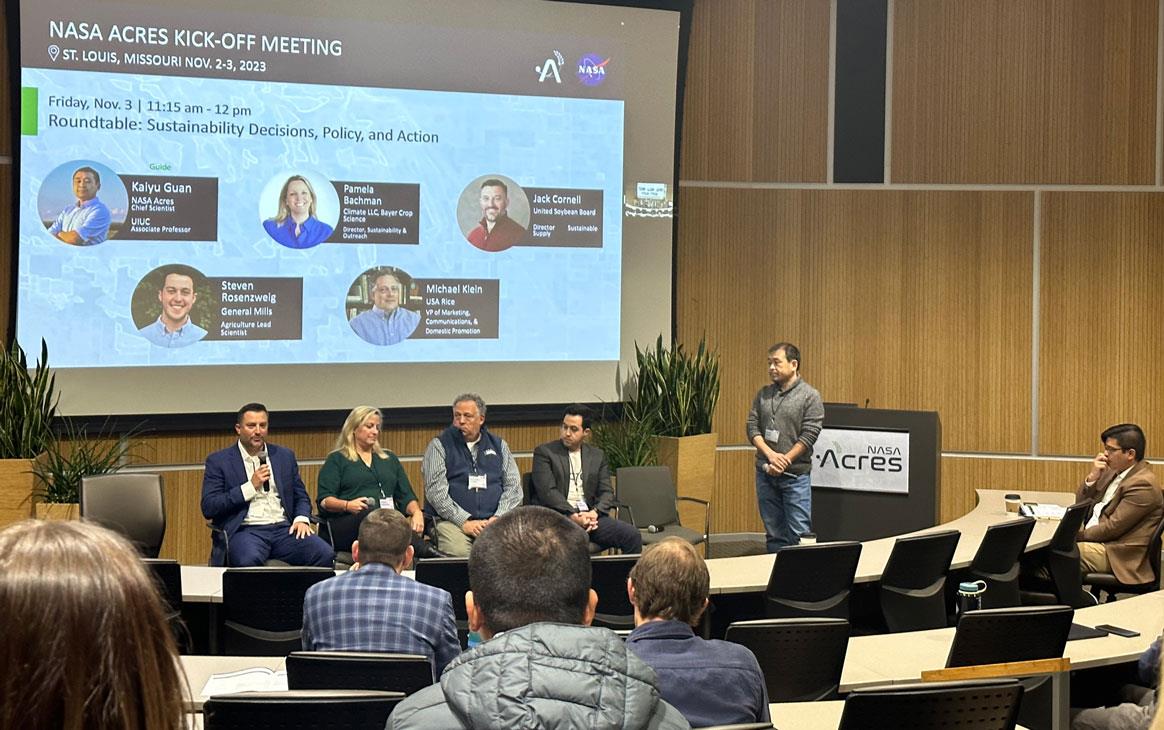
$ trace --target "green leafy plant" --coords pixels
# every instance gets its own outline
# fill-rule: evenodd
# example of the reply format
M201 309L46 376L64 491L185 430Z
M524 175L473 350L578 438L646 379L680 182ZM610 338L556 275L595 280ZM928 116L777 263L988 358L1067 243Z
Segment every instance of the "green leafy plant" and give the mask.
M65 418L60 434L50 442L43 458L36 462L32 470L37 480L32 494L35 501L57 503L74 503L79 501L79 491L82 478L86 476L113 473L137 460L135 437L142 432L141 426L135 426L120 434L115 434L107 420L91 437L86 425L77 425L73 420Z
M684 436L711 433L713 416L718 400L720 387L718 365L718 354L708 349L706 339L702 337L694 355L678 344L671 349L664 348L663 339L660 335L653 349L640 349L636 343L637 377L637 397L627 407L636 419L649 423L653 433L660 436Z
M40 357L33 371L29 371L26 354L15 340L8 351L0 349L0 459L31 459L43 452L52 440L51 424L55 416L59 397L55 390L55 375L49 371L47 345L42 338Z
M651 465L656 462L651 424L640 419L633 413L628 413L625 408L621 417L606 420L605 408L603 417L595 419L591 432L591 438L594 444L603 450L612 472L622 467Z

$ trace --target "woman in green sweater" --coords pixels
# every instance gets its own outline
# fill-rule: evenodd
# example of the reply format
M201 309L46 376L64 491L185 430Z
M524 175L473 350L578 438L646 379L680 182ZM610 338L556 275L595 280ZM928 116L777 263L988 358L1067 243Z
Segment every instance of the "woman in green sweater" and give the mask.
M368 406L357 406L346 418L335 447L326 460L318 476L317 502L322 513L332 519L341 518L345 513L357 522L372 509L381 508L397 509L408 517L414 534L414 547L423 546L424 515L398 458L379 444L382 415L378 409ZM350 546L336 545L337 550L350 550ZM418 548L418 556L427 551Z

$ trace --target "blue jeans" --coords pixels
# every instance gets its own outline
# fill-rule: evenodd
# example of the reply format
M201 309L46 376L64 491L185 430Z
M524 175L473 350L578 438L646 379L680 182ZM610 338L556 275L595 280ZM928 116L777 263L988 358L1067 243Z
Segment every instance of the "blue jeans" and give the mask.
M798 544L801 535L811 531L811 478L809 474L799 476L786 474L771 476L765 474L757 467L756 474L756 488L760 514L765 527L767 552L774 553L785 547Z

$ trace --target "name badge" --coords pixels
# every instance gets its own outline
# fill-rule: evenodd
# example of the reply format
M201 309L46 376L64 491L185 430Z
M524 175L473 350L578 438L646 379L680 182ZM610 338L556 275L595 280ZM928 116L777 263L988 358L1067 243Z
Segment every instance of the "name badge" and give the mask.
M589 510L588 506L585 499L580 499L576 502L575 506L578 512L585 512Z
M773 429L766 429L764 435L764 439L769 442L774 443L778 442L780 434L779 430Z
M470 474L468 480L468 488L471 490L485 490L487 487L487 478L484 474L478 475L474 475Z
M387 509L391 510L394 509L394 501L392 497L382 497L379 501L379 507L382 509Z

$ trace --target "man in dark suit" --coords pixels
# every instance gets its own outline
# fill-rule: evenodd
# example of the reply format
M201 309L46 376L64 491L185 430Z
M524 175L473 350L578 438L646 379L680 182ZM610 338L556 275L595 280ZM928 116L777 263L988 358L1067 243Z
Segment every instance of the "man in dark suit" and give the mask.
M377 509L367 514L359 526L359 538L351 547L359 568L311 586L304 597L303 648L308 651L351 651L423 654L433 662L434 678L438 679L447 664L461 653L450 594L445 590L401 576L401 571L412 562L414 551L411 542L412 531L408 519L395 509Z
M250 403L239 409L235 428L239 438L236 444L211 454L206 461L202 490L201 508L204 516L229 537L229 566L238 567L263 565L268 559L277 559L293 565L332 566L335 554L327 543L312 533L310 526L311 503L299 474L295 454L289 449L266 443L268 428L268 413L266 407L258 403ZM227 558L225 544L216 538L212 547L211 565L224 565Z
M1077 535L1081 563L1085 571L1111 573L1124 584L1142 584L1157 580L1148 558L1148 547L1156 528L1164 517L1164 497L1150 465L1145 461L1146 439L1140 427L1129 423L1110 427L1101 434L1102 451L1094 459L1091 471L1077 490L1077 499L1092 499L1095 503L1088 520Z
M618 548L624 553L639 553L642 549L641 534L632 524L611 518L608 514L614 498L610 477L610 469L602 450L584 441L590 432L591 412L587 407L575 404L566 408L560 430L560 440L540 445L534 450L532 478L533 486L532 502L563 514L589 534L590 541L603 549Z

